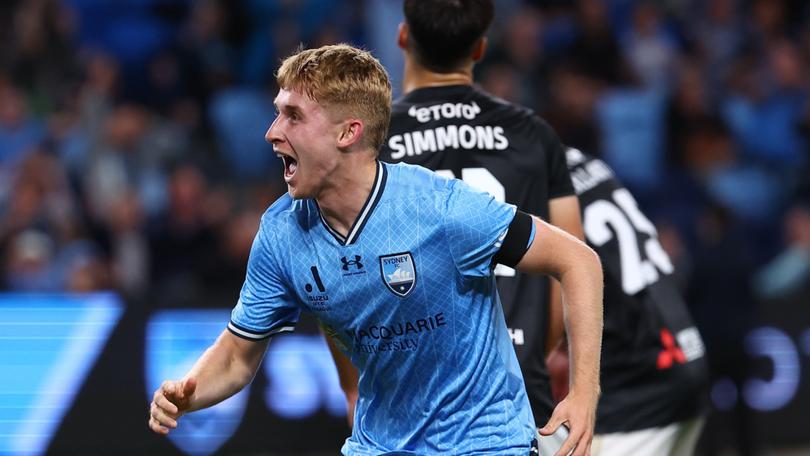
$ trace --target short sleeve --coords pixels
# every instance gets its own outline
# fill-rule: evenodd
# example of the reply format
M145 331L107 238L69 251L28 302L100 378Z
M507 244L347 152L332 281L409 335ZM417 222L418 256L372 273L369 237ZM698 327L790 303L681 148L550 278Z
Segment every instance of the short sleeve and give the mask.
M516 212L515 206L498 201L488 193L477 191L461 181L453 179L450 183L450 192L448 196L445 218L445 233L456 267L463 276L482 277L491 274L492 259L501 247Z
M241 290L239 299L232 312L228 329L237 336L252 340L260 340L281 332L293 330L300 314L300 309L282 278L284 276L274 250L279 247L276 238L263 221L254 240L248 262L246 278Z

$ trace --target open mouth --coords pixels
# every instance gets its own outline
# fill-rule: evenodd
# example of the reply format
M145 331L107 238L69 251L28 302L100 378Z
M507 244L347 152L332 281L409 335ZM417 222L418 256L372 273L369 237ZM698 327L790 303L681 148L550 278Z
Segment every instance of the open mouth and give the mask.
M297 160L289 156L282 153L277 152L277 156L282 159L284 166L284 179L288 182L294 175L297 169Z

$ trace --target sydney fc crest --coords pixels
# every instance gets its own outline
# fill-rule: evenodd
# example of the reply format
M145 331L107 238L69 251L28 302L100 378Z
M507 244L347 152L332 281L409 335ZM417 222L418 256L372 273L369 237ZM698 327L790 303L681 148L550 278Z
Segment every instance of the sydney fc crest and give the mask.
M380 261L380 269L383 281L389 290L398 296L403 297L407 297L414 288L416 280L416 270L414 261L410 252L387 255L379 257Z

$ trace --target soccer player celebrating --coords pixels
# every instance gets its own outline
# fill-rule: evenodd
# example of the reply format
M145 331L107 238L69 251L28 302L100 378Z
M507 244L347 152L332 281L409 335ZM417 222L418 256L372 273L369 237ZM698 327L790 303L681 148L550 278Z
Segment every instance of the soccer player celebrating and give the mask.
M555 413L560 422L576 418L592 422L598 391L598 366L601 336L601 267L598 257L581 241L458 180L447 179L418 166L382 164L376 156L386 134L391 104L391 87L385 70L369 53L341 44L298 52L283 62L276 76L280 89L275 101L279 114L265 136L284 161L284 177L289 189L264 215L250 255L246 280L226 330L181 380L165 381L154 394L149 422L152 431L167 434L182 414L212 405L234 394L250 382L263 357L270 336L293 328L301 311L311 312L359 370L359 390L353 432L341 449L344 454L377 454L384 453L529 455L536 430L494 283L493 264L504 263L525 272L548 273L560 280L567 299L572 351L576 362L573 384L582 386L559 405ZM569 442L576 455L586 454L593 434L588 429Z
M692 321L684 301L672 280L673 265L659 242L655 227L639 209L632 195L621 184L606 164L575 149L567 149L567 160L573 182L583 210L583 223L587 242L599 253L605 271L604 324L602 366L602 394L599 403L592 455L596 456L645 455L692 455L702 427L706 406L707 368L702 340Z
M548 124L530 110L496 98L473 86L473 67L484 55L486 44L485 33L493 19L494 9L492 0L405 0L404 9L405 22L400 26L397 39L405 58L403 83L405 95L393 104L389 137L380 152L381 161L400 161L425 166L447 176L460 178L473 187L489 192L499 200L514 204L521 210L535 214L570 233L581 236L580 210L566 164L564 147ZM561 338L563 318L559 311L559 300L551 304L550 297L559 298L559 291L550 294L548 277L523 274L500 264L495 270L499 294L525 382L536 423L541 426L549 421L554 408L545 356ZM357 393L349 363L333 348L342 386L350 403ZM553 455L564 441L564 431L558 435L539 438L541 453ZM573 417L566 422L576 433L594 424ZM574 384L573 392L590 386ZM550 426L541 432L548 435L556 427Z

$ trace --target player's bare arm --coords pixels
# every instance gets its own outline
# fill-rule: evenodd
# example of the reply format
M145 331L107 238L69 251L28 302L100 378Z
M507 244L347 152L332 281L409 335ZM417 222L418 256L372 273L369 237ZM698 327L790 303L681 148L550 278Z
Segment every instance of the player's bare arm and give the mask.
M153 394L148 425L153 432L165 435L177 427L177 420L185 413L211 406L224 400L235 394L252 381L264 355L269 339L254 341L245 340L225 330L213 345L207 349L182 380L166 380Z
M578 198L574 195L550 199L549 204L549 220L551 224L584 241L584 235L581 218ZM549 313L544 356L548 356L562 340L564 334L563 297L559 282L551 281Z
M546 273L560 281L565 297L565 320L572 360L571 387L569 395L556 407L550 420L541 430L541 434L550 435L565 422L570 429L570 434L557 454L561 456L568 454L572 449L575 456L588 454L593 435L596 406L599 394L599 363L601 347L602 321L602 269L598 256L580 240L558 228L535 218L536 235L532 244L517 266L518 271L532 273Z

